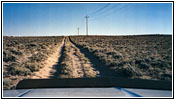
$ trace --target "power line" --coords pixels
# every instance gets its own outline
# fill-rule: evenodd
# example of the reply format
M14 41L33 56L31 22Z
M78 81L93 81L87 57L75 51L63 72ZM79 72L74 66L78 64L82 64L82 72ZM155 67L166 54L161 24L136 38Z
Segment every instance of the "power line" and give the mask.
M107 4L96 11L89 14L87 14L92 16L96 14L104 9L110 5L110 3Z
M115 7L117 7L122 4L118 4L111 7L109 9L104 10L105 8L107 8L110 4L107 4L101 8L95 11L95 12L91 13L91 15L93 14L94 16L91 16L97 18L96 16L102 15L101 14L106 14L100 17L105 17L115 13L116 12L120 11L121 9L125 8L130 5L129 4L125 5L123 7L121 7L114 10L113 10L113 12L110 12L110 13L105 13L111 10L111 9L114 9ZM88 18L90 17L87 15L85 17L86 18L86 34L88 36ZM79 35L79 27L81 27L82 24L83 22L83 20L81 22L78 28L77 28L78 29L78 35ZM100 11L101 13L99 13ZM103 10L103 11L102 10ZM101 11L102 11L102 12ZM98 13L98 14L97 13Z
M125 4L127 5L123 5L123 6L112 11L113 12L106 13L101 16L97 16L93 17L94 19L93 20L101 17L105 17L111 15L112 14L116 14L116 12L118 12L123 9L131 5L129 4ZM117 7L116 5L115 7ZM114 8L114 7L113 6L113 8Z
M86 17L85 15L86 21L86 34L88 37L88 20L89 16L87 15L87 11L85 7L86 13ZM90 15L95 14L101 11L110 5L111 4L106 4L106 5L96 11L92 13L90 13L92 14ZM78 35L79 33L79 27L78 29ZM81 23L82 23L82 22L81 21ZM80 25L81 25L81 24L80 23Z
M114 10L114 11L103 16L104 17L108 16L117 12L118 12L123 9L129 6L129 4L127 4L122 7L118 9Z
M100 13L94 16L91 17L93 17L100 16L98 15L104 14L112 9L114 9L114 8L119 6L120 5L122 4L117 4L111 7L112 8L107 9Z
M98 13L99 12L100 12L110 5L110 3L107 4L95 11L89 14L90 15L94 15ZM86 13L85 19L86 17L86 35L88 35L88 20L89 16L87 16L87 10L85 6L83 6L84 9ZM79 25L78 27L82 27L81 26L83 22L83 20L82 20Z

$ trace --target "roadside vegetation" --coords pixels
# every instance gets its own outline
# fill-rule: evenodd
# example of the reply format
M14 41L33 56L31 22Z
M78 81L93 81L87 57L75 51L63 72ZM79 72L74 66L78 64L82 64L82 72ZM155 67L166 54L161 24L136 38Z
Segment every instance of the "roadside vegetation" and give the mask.
M115 71L119 76L131 78L147 79L154 80L171 80L172 78L172 36L170 35L144 35L142 36L72 36L71 39L75 44L84 50L86 50L99 60L105 64L104 66L98 66L101 67L107 67ZM118 76L113 76L116 77Z
M44 65L44 61L55 51L57 46L60 45L61 41L62 41L63 37L10 37L4 36L3 39L3 88L6 89L10 89L15 88L15 85L21 80L26 78L30 78L30 77L33 73L34 72L39 71Z

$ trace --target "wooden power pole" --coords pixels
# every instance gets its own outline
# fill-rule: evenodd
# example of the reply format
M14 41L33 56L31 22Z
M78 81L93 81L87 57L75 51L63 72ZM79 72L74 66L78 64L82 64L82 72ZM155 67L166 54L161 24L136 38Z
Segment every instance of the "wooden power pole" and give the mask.
M88 20L89 16L85 16L86 20L86 34L88 37Z

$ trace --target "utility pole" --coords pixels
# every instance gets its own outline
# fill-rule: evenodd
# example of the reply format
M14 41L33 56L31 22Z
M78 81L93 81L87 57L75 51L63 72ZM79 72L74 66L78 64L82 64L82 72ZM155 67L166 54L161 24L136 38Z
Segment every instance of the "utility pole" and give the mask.
M78 36L79 34L79 29L81 28L77 28L78 32Z
M88 20L89 16L85 16L86 20L86 34L88 37Z

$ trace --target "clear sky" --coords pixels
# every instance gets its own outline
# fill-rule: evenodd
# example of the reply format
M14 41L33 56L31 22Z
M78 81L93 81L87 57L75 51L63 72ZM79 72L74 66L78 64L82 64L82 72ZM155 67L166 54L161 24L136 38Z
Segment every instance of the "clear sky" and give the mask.
M37 36L54 35L76 35L78 26L80 29L80 35L86 35L85 22L85 16L88 15L89 25L89 35L125 35L148 34L172 34L172 3L3 3L3 35Z

